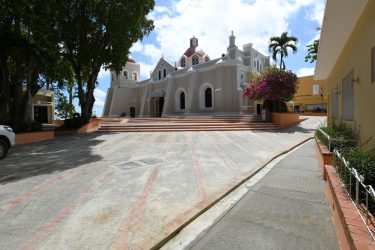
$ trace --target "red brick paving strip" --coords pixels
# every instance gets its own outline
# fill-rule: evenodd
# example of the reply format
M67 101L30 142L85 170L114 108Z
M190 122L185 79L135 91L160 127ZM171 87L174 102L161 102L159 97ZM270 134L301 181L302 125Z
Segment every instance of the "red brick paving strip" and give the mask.
M66 207L59 211L57 215L52 219L37 230L30 236L28 238L18 249L26 250L27 249L32 249L50 233L61 223L69 216L73 213L74 209L78 208L80 206L84 205L95 192L102 186L112 178L114 171L107 173L98 180L90 187Z
M131 242L130 241L133 234L136 230L141 228L146 204L148 196L151 191L160 170L160 166L156 166L151 173L144 187L140 196L133 206L121 225L120 230L115 241L112 246L112 249L136 249L136 246L130 246ZM164 157L168 151L171 143L175 137L175 133L173 133L168 135L166 145L161 152L161 156ZM159 137L154 134L150 141L155 141Z
M198 156L196 152L196 149L193 142L191 134L186 134L186 137L191 155L192 157L194 168L197 184L200 195L202 200L206 199L208 196L206 185L204 181L201 169L201 165L200 167Z
M222 148L216 144L212 138L206 133L208 132L200 132L203 133L205 135L211 145L220 155L222 159L226 162L233 172L235 172L237 176L241 176L242 172L240 168L238 166Z

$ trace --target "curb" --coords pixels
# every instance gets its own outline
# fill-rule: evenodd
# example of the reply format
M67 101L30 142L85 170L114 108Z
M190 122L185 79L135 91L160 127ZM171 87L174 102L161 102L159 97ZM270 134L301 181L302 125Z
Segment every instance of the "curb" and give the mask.
M156 244L149 249L159 249L163 246L174 237L183 229L196 219L198 217L201 215L231 193L236 189L246 182L251 178L258 173L270 163L276 159L277 158L283 155L288 153L306 142L315 138L316 137L312 136L305 139L288 149L276 155L248 176L243 179L236 184L223 194L221 195L215 200L202 209L173 231L168 235L161 240Z

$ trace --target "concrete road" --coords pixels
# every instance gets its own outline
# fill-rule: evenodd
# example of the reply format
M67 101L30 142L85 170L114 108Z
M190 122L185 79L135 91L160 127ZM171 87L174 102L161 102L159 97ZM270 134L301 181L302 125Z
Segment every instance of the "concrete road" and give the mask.
M16 147L11 150L9 156L0 162L0 249L146 249L152 247L243 179L256 171L273 157L299 143L312 135L312 129L322 122L321 118L312 117L294 128L282 131L194 132L142 133L97 133L74 136L65 136L53 140Z
M310 140L281 161L263 178L255 185L249 188L246 195L209 229L206 234L196 241L195 245L188 247L192 249L297 249L339 249L338 241L333 223L330 209L325 197L325 182L321 180L319 167L316 157L315 141Z

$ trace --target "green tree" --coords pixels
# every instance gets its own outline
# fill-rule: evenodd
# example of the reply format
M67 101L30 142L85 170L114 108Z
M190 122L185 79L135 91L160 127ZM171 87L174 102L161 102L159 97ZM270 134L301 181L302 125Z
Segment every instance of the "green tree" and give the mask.
M277 60L277 55L280 55L280 63L279 65L280 69L286 69L285 65L284 58L289 56L288 55L288 49L292 50L294 54L297 52L297 46L298 40L296 37L288 35L288 32L283 32L280 37L272 37L270 38L269 51L272 52L272 57L276 62Z
M31 0L0 0L0 122L10 124L16 129L26 123L31 123L27 119L27 107L30 100L45 84L41 79L43 75L47 75L48 69L54 67L59 60L59 56L57 44L58 38L54 30L56 26L54 11L55 1Z
M60 44L63 57L70 62L74 75L77 86L79 102L81 109L81 114L83 118L91 117L93 106L95 101L94 91L101 66L119 72L126 63L128 58L129 50L133 43L149 34L153 28L153 22L147 18L147 14L152 10L155 4L153 0L88 0L84 1L80 0L61 0L58 4L57 11L58 29L60 33L61 42Z
M66 119L71 118L72 118L74 113L75 113L75 108L73 104L73 103L70 102L67 97L61 90L57 89L55 91L55 114L60 118Z
M317 39L313 41L313 43L306 46L308 49L308 53L305 57L305 62L309 62L308 61L311 63L315 62L317 59L318 49L320 40L318 39ZM317 27L316 30L319 31L321 30L321 27Z

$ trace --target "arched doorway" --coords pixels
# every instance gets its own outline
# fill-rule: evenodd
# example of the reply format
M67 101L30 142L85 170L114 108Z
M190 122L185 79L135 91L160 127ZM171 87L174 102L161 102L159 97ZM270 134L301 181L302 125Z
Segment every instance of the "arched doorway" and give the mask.
M215 98L214 97L214 89L212 84L210 83L205 83L200 87L199 92L199 108L202 110L214 110L215 103L214 102Z
M164 89L156 89L152 92L150 102L150 116L156 117L160 117L162 116L164 103L165 91Z
M212 90L211 88L207 88L205 91L205 107L208 108L212 108Z
M180 108L181 110L185 109L185 94L186 93L182 92L180 94Z

